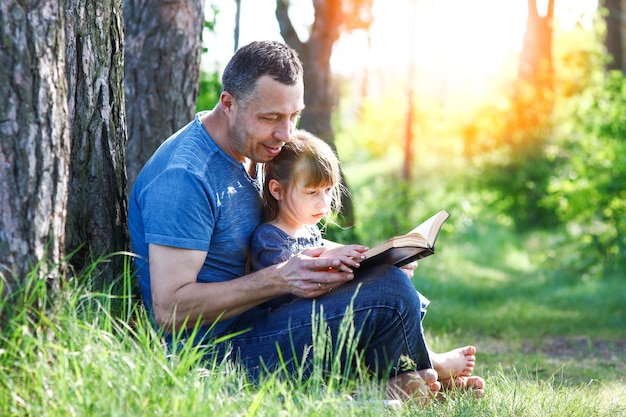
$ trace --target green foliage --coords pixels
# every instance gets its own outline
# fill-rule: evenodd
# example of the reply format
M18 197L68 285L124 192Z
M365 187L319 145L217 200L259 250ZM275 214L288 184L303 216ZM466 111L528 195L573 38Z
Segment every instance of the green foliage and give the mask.
M219 97L221 90L221 84L218 72L208 73L201 68L200 73L200 83L198 96L196 106L196 111L211 110L219 99ZM214 33L218 15L219 15L219 10L215 4L209 4L206 8L210 8L213 14L211 20L204 20L204 27L206 32ZM207 49L203 47L203 52L207 54Z
M550 177L556 161L548 156L545 150L549 143L550 127L541 128L515 131L510 136L510 141L475 157L474 161L480 169L480 174L476 178L476 187L485 187L497 193L498 197L491 208L494 212L504 214L510 217L519 230L525 230L534 227L544 228L558 225L554 211L549 207L544 205L542 199L546 195Z
M387 95L376 101L364 99L357 104L353 104L354 108L342 109L341 118L343 126L337 132L336 143L343 162L348 163L356 161L365 161L384 157L390 148L401 148L403 139L402 130L397 128L403 124L405 113L392 110L389 106L385 107L380 103L406 101L406 98L400 97L398 91ZM344 101L343 106L347 106Z
M591 86L579 99L572 115L573 121L566 127L563 140L554 151L564 156L562 163L551 179L549 192L545 197L545 201L556 209L560 221L567 225L569 249L578 256L569 260L574 268L595 270L605 268L618 268L623 265L626 258L626 176L626 80L620 72L609 73L598 85Z
M221 91L221 83L219 79L219 74L216 72L212 73L208 73L204 71L200 71L200 86L196 109L198 111L209 110L213 108L218 101Z

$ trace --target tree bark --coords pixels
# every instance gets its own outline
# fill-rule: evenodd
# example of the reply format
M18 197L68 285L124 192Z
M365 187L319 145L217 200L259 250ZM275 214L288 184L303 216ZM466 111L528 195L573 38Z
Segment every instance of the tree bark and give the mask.
M67 252L73 254L71 261L76 269L81 270L99 258L113 252L127 249L128 243L127 225L125 154L126 143L124 97L123 48L123 24L121 0L94 0L86 1L66 0L67 23L66 28L66 70L69 95L69 120L71 131L71 164L66 231L67 235ZM100 263L96 270L102 283L109 284L121 270L122 258L114 258L112 263Z
M204 20L204 0L187 1L183 0L154 1L148 0L124 0L125 46L125 79L128 140L128 189L132 188L136 177L145 163L160 144L173 133L191 120L194 114L199 87L199 71L202 48L201 37Z
M305 91L304 98L306 108L301 117L299 127L307 130L324 140L336 151L334 133L331 122L332 114L338 102L338 98L332 78L330 59L334 43L338 40L342 29L350 30L357 29L368 29L371 23L371 0L349 0L338 1L332 0L314 1L315 17L308 41L302 42L299 38L288 14L289 0L277 0L276 16L278 21L281 34L286 43L297 51L303 63ZM345 226L352 226L354 222L354 214L351 196L349 192L343 195L341 218ZM345 189L349 188L342 172L342 182Z
M3 295L10 293L34 270L39 278L57 278L60 273L59 267L64 256L66 204L69 166L70 138L68 123L67 88L65 74L65 21L63 4L52 0L21 2L9 0L1 2L0 9L0 107L0 274Z

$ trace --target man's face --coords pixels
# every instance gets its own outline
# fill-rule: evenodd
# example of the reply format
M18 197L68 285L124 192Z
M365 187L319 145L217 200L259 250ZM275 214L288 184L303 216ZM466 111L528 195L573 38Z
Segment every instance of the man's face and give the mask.
M274 80L268 76L263 76L257 82L255 91L244 107L237 106L234 122L230 127L231 148L235 155L239 156L243 159L248 158L255 162L260 163L268 162L278 154L285 142L289 141L296 127L300 114L304 107L304 89L302 80L293 85L286 85Z

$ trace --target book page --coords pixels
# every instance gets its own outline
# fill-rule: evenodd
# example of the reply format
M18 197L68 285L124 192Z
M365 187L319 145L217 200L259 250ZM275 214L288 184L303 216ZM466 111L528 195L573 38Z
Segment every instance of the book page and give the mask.
M434 215L412 230L410 233L418 233L424 237L428 242L432 246L434 246L435 241L443 222L450 216L444 209Z

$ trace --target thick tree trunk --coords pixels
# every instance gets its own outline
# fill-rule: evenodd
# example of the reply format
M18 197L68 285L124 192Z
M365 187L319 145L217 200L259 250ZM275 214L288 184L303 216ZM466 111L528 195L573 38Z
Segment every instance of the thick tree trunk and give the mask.
M65 43L65 21L63 4L52 0L21 2L9 0L0 4L0 147L0 273L2 293L10 293L39 262L38 274L39 278L56 278L60 272L57 267L64 257L66 204L68 180L70 139L68 124L67 89L64 69Z
M128 135L128 182L130 190L138 173L148 159L156 149L167 137L190 121L194 114L199 87L199 71L202 46L201 41L204 19L204 1L200 0L187 1L183 0L158 1L142 0L124 0L125 46L125 81Z
M123 24L121 0L96 0L84 1L66 0L67 15L66 36L66 70L69 94L69 118L72 142L70 182L66 231L67 235L67 253L74 253L71 260L76 269L80 270L101 256L127 249L125 148L126 144L123 69ZM116 274L120 272L121 258L111 263L100 263L97 270L102 283L110 283Z
M308 42L301 42L295 30L288 14L288 2L277 0L276 16L279 23L281 34L287 43L297 51L303 63L305 91L304 98L306 106L301 118L299 127L309 131L324 140L335 150L334 132L331 123L332 113L336 107L338 99L332 78L330 59L334 43L338 40L340 33L340 28L343 22L342 1L315 1L315 19ZM351 196L348 192L342 200L342 223L347 226L354 225L354 214ZM348 189L345 178L342 172L343 186Z

